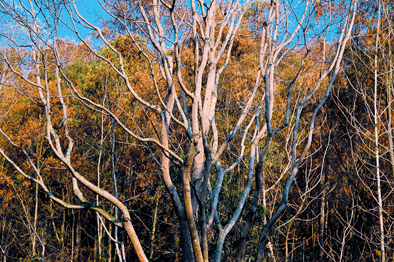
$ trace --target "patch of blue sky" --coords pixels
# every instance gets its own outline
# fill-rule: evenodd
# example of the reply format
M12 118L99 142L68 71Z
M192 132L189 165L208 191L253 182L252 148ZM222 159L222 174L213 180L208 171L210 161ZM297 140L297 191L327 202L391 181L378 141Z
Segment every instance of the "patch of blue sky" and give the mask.
M73 41L80 43L82 38L85 40L90 38L93 31L83 19L92 24L97 26L102 27L104 20L110 19L110 15L105 11L98 0L88 0L76 1L65 6L63 2L59 2L58 5L51 4L50 1L35 2L27 0L16 1L14 0L2 0L0 7L0 21L3 25L0 28L0 45L4 47L23 45L26 47L34 42L36 38L42 38L45 42L49 42L56 37ZM99 41L94 41L92 46L97 47L103 44ZM34 28L32 13L34 13L37 28ZM30 33L34 30L39 30L39 36ZM76 15L75 8L83 18L82 19ZM39 7L36 3L42 4ZM19 14L21 19L17 19Z
M24 0L0 0L3 2L17 7L20 12L25 13L25 18L32 20L28 15L27 11L23 11L22 4L29 9L32 3L38 22L42 28L42 37L49 39L55 37L54 16L56 11L59 15L57 34L60 38L72 40L78 43L83 39L91 39L91 45L96 49L103 45L102 41L92 37L93 28L89 27L89 23L102 28L104 20L111 20L112 18L104 9L102 5L104 3L97 0L85 0L73 1L69 4L65 5L65 1L60 1L58 6L49 5L45 7L36 6L34 1ZM309 45L308 39L316 39L316 36L323 37L327 31L327 22L333 23L327 35L326 41L333 44L339 35L339 29L338 25L342 24L340 17L336 17L328 12L317 19L313 14L313 1L310 2L307 13L307 17L303 25L305 30L300 29L293 44L302 45L305 36ZM280 3L279 37L278 41L286 39L297 26L302 16L307 1L285 0ZM3 25L0 32L9 35L19 43L27 43L30 36L27 29L15 22L15 19L2 15L0 19ZM210 1L205 0L205 5L201 6L198 1L189 0L179 2L185 3L188 8L191 8L191 3L195 2L198 13L206 12L210 6ZM181 26L180 31L179 40L188 35L190 28ZM167 36L166 46L171 46L174 39L173 32L169 31ZM238 0L240 4L262 2L272 3L267 1L251 0L252 1ZM83 19L76 15L76 9ZM3 45L4 37L0 41L0 45ZM169 18L163 16L162 22ZM346 4L351 1L346 1Z
M89 39L94 31L94 30L89 24L99 27L101 29L103 29L103 24L105 20L110 20L111 16L105 11L103 7L103 3L97 0L83 0L79 1L74 1L75 5L68 5L67 9L63 7L61 15L62 22L59 26L58 35L63 38L68 38L73 40L80 43L80 39ZM96 39L92 44L95 47L102 45L102 42ZM80 16L82 17L77 17L76 11ZM79 35L76 34L77 31Z
M2 26L0 28L0 44L1 48L7 48L19 46L27 47L31 46L31 41L29 35L29 30L17 22L17 17L10 15L13 13L10 9L11 14L6 11L8 1L3 1L5 2L0 3L0 22ZM14 5L13 8L23 16L23 8L19 5Z

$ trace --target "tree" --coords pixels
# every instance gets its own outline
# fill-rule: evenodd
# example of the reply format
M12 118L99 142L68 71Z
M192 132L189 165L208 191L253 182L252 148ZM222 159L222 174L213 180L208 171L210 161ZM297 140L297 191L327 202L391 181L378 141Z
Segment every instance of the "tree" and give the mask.
M342 155L349 159L350 164L347 165L352 176L357 178L360 184L355 192L352 209L355 214L354 218L347 223L347 227L356 235L365 246L371 246L374 251L367 255L371 257L377 256L380 261L387 261L390 248L391 228L386 226L392 223L389 214L391 202L389 198L392 189L390 176L393 170L392 122L391 117L392 113L391 72L390 68L392 57L391 51L392 39L392 22L391 3L383 1L373 1L361 5L355 28L355 37L351 42L345 54L345 62L343 68L347 80L339 83L335 101L345 121L346 130L340 130L347 138L348 148L338 148ZM368 221L367 225L361 224L359 216ZM345 214L341 214L341 218L344 222ZM375 228L371 233L370 228Z
M28 41L24 43L14 41L11 34L2 34L2 38L9 43L9 49L22 50L16 55L11 55L5 50L0 52L4 67L14 78L1 81L3 85L11 86L28 98L42 110L43 122L42 127L56 167L65 168L70 177L69 184L80 204L68 202L46 184L48 180L32 159L39 158L33 149L16 142L5 132L6 122L0 124L4 141L27 160L28 165L22 165L12 156L12 150L0 150L4 159L24 177L38 184L50 199L66 208L82 210L93 210L127 232L140 261L148 261L147 256L133 225L133 219L126 203L121 201L114 189L100 187L95 180L96 173L85 169L75 156L75 150L83 145L76 140L76 127L73 105L115 121L112 130L119 130L151 152L178 218L183 261L220 261L226 238L240 220L251 190L254 184L254 195L250 208L250 216L242 232L239 260L244 260L246 239L253 224L262 194L266 217L259 236L257 261L263 261L270 233L286 208L292 184L309 152L315 130L315 124L318 113L326 101L338 73L345 48L352 31L358 1L331 3L305 1L295 4L276 1L267 2L213 1L208 4L201 1L139 1L135 2L114 0L102 2L102 7L113 19L98 25L90 22L79 13L76 2L30 1L28 5L8 1L0 3L0 9L3 14L27 32ZM66 26L76 35L88 57L88 61L98 61L105 65L112 78L119 80L118 85L92 85L83 73L72 69L70 55L57 34L60 26ZM286 153L288 165L279 168L279 173L273 176L274 181L267 186L264 171L268 160L272 161L275 148ZM79 31L81 26L91 31L103 45L98 51L92 42L82 38ZM268 187L274 186L283 197L278 206L277 201L270 203L271 211L266 202ZM112 215L111 210L90 200L90 193L108 202L119 210L121 216ZM231 198L223 198L230 173L236 181L229 190L237 193ZM244 71L242 59L248 59L249 71ZM252 48L243 54L246 43ZM94 129L85 136L96 136ZM176 176L181 176L181 182L175 182ZM226 78L234 77L231 83Z

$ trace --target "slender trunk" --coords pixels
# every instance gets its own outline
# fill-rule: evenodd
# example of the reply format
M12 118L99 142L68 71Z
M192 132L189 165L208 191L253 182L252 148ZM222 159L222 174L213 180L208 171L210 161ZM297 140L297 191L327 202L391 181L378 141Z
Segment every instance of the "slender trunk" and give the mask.
M203 165L204 159L203 145L202 138L198 140L197 148L200 153L195 156L193 172L191 178L191 183L193 184L194 190L192 190L191 195L191 200L193 212L196 216L196 214L198 207L198 200L201 196L200 197L201 192L203 179L202 174Z
M41 262L45 262L45 243L44 234L44 230L42 230L42 237L41 241L42 247L41 258Z
M152 260L154 252L154 245L155 235L157 220L158 204L159 200L159 196L156 192L155 199L155 208L153 220L153 226L151 236L151 248L149 258L149 260Z
M219 230L219 234L216 246L216 248L213 262L221 262L221 257L222 251L225 238L232 229L237 222L243 209L245 203L251 189L253 181L253 172L255 164L256 152L257 154L256 145L258 143L253 143L250 150L250 157L248 167L247 180L244 189L240 198L238 202L237 207L233 215L228 222L223 228L218 222Z
M98 262L99 261L98 256L98 242L97 238L95 238L94 245L94 262ZM98 224L97 226L99 226Z
M295 239L293 236L292 247L294 251L295 248ZM291 255L291 261L295 261L293 260L294 256L294 252L292 252Z
M389 37L388 42L388 65L386 69L387 73L386 76L386 86L387 108L387 125L388 135L389 149L391 165L392 173L394 177L394 149L392 127L392 107L391 103L393 102L392 99L392 70L393 66L391 61L392 57L391 44L391 37Z
M62 209L62 216L61 233L61 238L60 236L62 250L64 250L65 234L66 234L65 229L66 219L66 215L67 209ZM64 197L64 189L62 189L62 199L66 199Z
M254 221L257 211L258 204L259 202L261 189L262 185L261 172L257 171L259 170L259 164L256 169L255 176L255 186L254 195L253 199L252 206L250 209L247 221L243 230L241 234L239 247L238 256L238 262L243 262L245 258L246 248L246 244L247 236L250 230L253 225Z
M208 183L209 177L211 170L212 164L211 166L212 159L211 152L209 148L208 142L206 137L204 137L203 140L204 150L206 157L206 159L203 174L203 179L201 195L200 202L200 214L199 221L201 233L201 238L203 253L203 258L204 262L208 262L208 249L209 251L208 242L208 230L206 216L206 197L208 189Z
M53 202L54 201L50 200L50 211L51 221L55 235L56 238L59 243L60 244L61 244L61 240L59 236L58 232L56 228L56 225L54 221L54 217Z
M378 136L379 138L378 129L378 119L377 114L376 97L374 102L375 114L375 125L374 129L375 141L375 149L376 169L377 189L379 210L379 214L380 234L380 238L381 258L381 262L385 262L385 248L384 231L383 210L382 198L381 187L380 163L379 148L379 143ZM376 90L377 88L375 86L375 96L376 94Z
M98 254L97 252L98 261L101 261L103 256L102 252L103 232L103 226L102 224L98 222L99 223L98 228ZM98 220L100 219L98 218L97 218Z
M116 142L115 133L114 119L112 117L111 120L112 139L111 158L111 163L113 180L114 186L114 190L116 199L120 198L119 197L118 194L117 183L117 179L115 169L115 146ZM115 244L116 252L120 261L124 262L125 258L122 257L118 241L118 226L114 225L114 239L116 240ZM118 217L118 209L115 205L115 218L117 221Z
M267 192L265 188L265 185L264 185L263 186L263 191L262 193L263 197L262 199L264 208L268 207L267 206L266 197ZM268 243L267 243L270 253L271 257L274 262L276 262L275 256L274 255L272 243L268 241ZM267 224L267 216L264 216L264 224ZM263 182L263 185L264 184L264 179Z
M379 147L379 141L378 124L379 124L377 104L378 95L377 91L378 87L378 61L379 39L380 30L381 8L381 3L379 0L378 20L376 38L375 54L374 65L374 121L374 132L375 152L376 168L377 190L377 196L379 208L379 213L380 243L380 247L381 255L380 253L381 262L385 262L385 249L384 228L382 199L381 186L380 164Z
M285 186L283 190L282 201L280 205L278 207L275 212L265 225L262 230L259 241L258 245L257 256L257 260L258 262L262 262L265 256L265 248L268 243L269 243L268 234L272 227L273 227L277 220L283 213L286 207L288 202L288 198L290 187L295 177L295 176L298 172L298 167L294 167L289 177L286 181Z
M255 170L255 187L252 205L249 212L248 219L243 230L241 234L238 255L238 262L243 262L245 257L246 247L246 242L247 236L254 223L254 220L256 215L259 202L263 183L262 174L263 176L263 168L266 156L267 156L270 145L273 136L269 136L264 147L258 163ZM263 205L264 209L267 206Z
M4 218L0 227L1 231L1 236L0 243L1 247L5 247L1 249L2 253L3 260L1 261L6 262L7 256L6 257L7 251L8 246L5 245L6 242L7 244L7 237L5 237L5 220Z
M75 260L78 261L82 261L81 246L81 216L80 212L77 212L77 216L76 231L76 253Z
M36 254L36 236L37 228L38 210L38 185L36 182L35 187L35 207L34 214L33 231L34 231L32 234L33 239L32 240L32 256L33 258Z
M112 242L109 236L107 237L108 241L108 261L111 262L112 260ZM112 223L110 223L108 227L109 232L112 232Z
M97 242L95 246L95 258L97 261L101 261L102 255L102 229L102 224L100 221L100 214L96 212L97 228ZM104 115L101 115L100 137L100 144L99 155L97 165L97 187L100 188L101 178L100 173L101 175L101 164L102 154L104 135ZM96 195L96 205L100 207L99 199L99 195ZM105 95L103 102L104 105L106 98L106 96Z
M289 224L288 229L286 234L285 247L285 261L288 262L289 262L289 258L288 241L291 228L296 218L300 213L305 203L306 203L306 196L303 200L296 213L293 217L292 220ZM312 231L312 236L314 235L313 232L313 228ZM265 222L266 224L266 221Z
M325 210L326 198L325 179L325 171L322 172L322 177L320 183L322 194L320 210L319 229L319 251L320 249L319 255L320 259L319 257L320 262L324 261L324 255L325 257L324 248L324 243L325 237L324 239L325 219Z
M74 262L75 256L74 256L75 254L75 221L74 210L71 210L72 214L72 220L71 237L71 257Z

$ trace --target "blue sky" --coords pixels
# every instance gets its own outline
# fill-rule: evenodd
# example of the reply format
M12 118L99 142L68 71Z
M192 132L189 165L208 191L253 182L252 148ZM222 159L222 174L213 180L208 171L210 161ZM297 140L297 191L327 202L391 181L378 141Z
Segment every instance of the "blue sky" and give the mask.
M7 4L12 8L9 9L13 16L14 14L13 8L30 22L32 19L29 13L23 9L22 4L30 11L30 3L26 0L21 0L23 4L17 0L0 0L6 5L0 8L0 24L3 24L0 28L0 47L12 46L15 45L4 36L7 36L20 44L29 44L30 42L29 38L31 37L24 25L18 23L13 19L11 15L6 13ZM103 9L97 0L78 0L76 4L78 11L86 20L93 24L101 27L103 18L108 20L112 19ZM43 15L37 10L41 10L37 6L33 6L39 24L44 25L49 24L51 27L51 33L54 33L52 16L46 8L42 9L49 20L47 21ZM80 42L77 36L63 24L60 22L58 30L58 37L72 39L76 42ZM88 38L92 31L86 28L81 25L77 25L77 28L82 38L84 39ZM71 25L71 19L66 9L62 6L61 18L64 22ZM96 47L101 44L99 40L93 45ZM43 32L45 34L45 28ZM1 34L5 34L2 37Z
M97 0L83 0L77 2L76 6L79 13L86 19L91 23L95 25L101 26L102 22L102 18L106 19L110 19L110 17L102 8ZM59 35L63 38L67 37L73 39L78 42L78 40L75 34L64 25L59 28ZM82 37L83 38L87 38L92 31L87 29L82 26L78 26L78 29ZM62 18L68 23L71 21L69 16L64 9L62 13Z

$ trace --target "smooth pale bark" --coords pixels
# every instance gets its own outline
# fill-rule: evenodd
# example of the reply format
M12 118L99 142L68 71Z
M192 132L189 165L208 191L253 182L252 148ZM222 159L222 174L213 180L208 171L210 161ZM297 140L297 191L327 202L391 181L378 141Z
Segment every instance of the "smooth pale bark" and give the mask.
M196 142L191 142L189 150L186 165L182 171L183 179L183 186L184 198L186 217L189 227L195 258L197 262L203 262L203 256L201 247L197 230L194 219L194 214L192 205L191 188L191 175L193 162L196 151Z
M379 219L380 253L379 257L381 262L385 262L386 259L385 254L385 240L384 229L383 208L381 186L380 161L379 144L379 132L378 128L379 124L379 112L377 107L378 93L378 64L379 38L380 31L381 9L381 3L379 0L378 10L377 31L376 35L375 50L374 65L375 69L374 70L374 98L373 102L374 112L374 136L375 152L376 170L377 192L377 197L379 212L378 210L379 215Z
M123 226L128 234L141 261L148 261L131 222L131 217L126 205L119 201L115 188L115 194L111 194L88 180L76 170L71 160L73 141L68 133L67 122L67 107L62 99L63 95L60 86L60 80L65 81L75 99L84 105L112 118L117 125L136 140L143 143L151 143L158 147L161 174L177 214L180 220L180 233L184 262L207 261L209 257L209 243L208 234L215 220L219 231L214 258L215 262L220 260L226 236L238 221L252 185L254 170L258 171L251 220L246 226L242 236L244 241L253 223L261 191L263 160L259 161L259 166L255 169L254 160L262 135L250 145L250 126L257 126L260 118L258 112L252 113L256 106L261 110L265 110L268 131L267 146L263 155L265 159L273 134L288 124L289 113L286 113L286 125L274 129L271 122L272 112L275 107L275 71L282 58L282 51L293 45L292 41L303 27L309 4L308 0L305 5L305 11L294 30L280 42L280 24L285 21L279 1L271 1L267 18L263 26L259 65L253 90L245 101L240 101L242 109L235 126L228 128L229 133L216 134L212 148L208 143L216 113L217 91L220 83L219 74L225 69L231 55L233 38L239 35L238 27L243 20L248 1L222 2L213 1L207 6L201 1L190 1L191 10L179 10L190 6L176 6L177 1L171 2L154 0L147 6L144 1L136 1L134 11L138 17L137 21L126 20L133 25L131 30L121 17L113 16L124 28L123 32L133 43L150 65L153 85L157 92L154 104L143 98L130 82L130 74L125 66L122 54L103 33L102 29L90 23L79 14L74 1L66 9L73 21L77 20L84 26L93 30L115 57L114 61L104 57L77 33L78 38L94 56L112 68L114 74L124 81L125 90L138 102L138 106L144 107L161 119L157 126L158 134L149 137L133 132L141 126L127 126L120 116L107 105L101 105L85 97L68 77L63 65L64 61L57 50L56 39L46 42L42 37L38 42L36 61L36 82L32 83L25 77L26 82L36 87L45 110L47 138L55 155L68 170L73 182L73 191L80 201L87 202L80 185L109 202L123 214L123 221L117 221L117 210L114 218L97 205L89 207L113 222L115 228ZM244 161L248 164L247 182L236 205L236 209L226 226L221 225L218 213L219 197L224 175ZM194 77L189 86L183 83L181 68L185 65L180 53L186 42L181 35L187 32L183 26L190 27L190 35L194 45ZM289 188L305 155L303 152L298 162L294 152L292 173L284 190L282 209L263 231L267 233L286 207ZM54 129L51 105L55 96L61 100L65 125L64 134ZM239 157L232 163L228 163L223 155L238 135L243 138ZM170 171L170 163L182 168L183 184L183 200L172 182ZM53 63L56 67L58 94L52 94L48 87L48 72ZM212 166L216 166L217 178L210 199L211 205L209 210L206 205ZM34 38L43 35L40 31L32 8L32 20L25 24L33 25L28 30ZM260 94L263 75L266 88L266 109L259 108L264 102L255 101ZM187 139L178 144L190 144L178 151L175 130L183 130ZM46 54L48 49L55 52L54 62L43 55L40 62L41 54ZM200 201L199 232L195 221L198 200ZM184 110L179 102L180 90L189 97L183 100ZM55 198L52 194L51 198L69 208L79 208ZM43 182L38 177L35 182L48 192ZM304 151L308 149L313 131L311 124L308 144ZM136 35L134 25L142 30L143 34ZM245 147L250 148L250 155L244 155ZM260 127L255 127L255 133L261 133ZM189 150L186 160L182 154ZM18 72L14 70L15 75L24 79ZM298 151L295 144L292 152ZM244 123L250 120L246 129ZM147 46L139 46L147 41ZM219 136L222 144L218 146ZM304 103L315 93L317 88ZM295 133L294 141L298 140ZM223 61L223 66L217 68ZM44 76L39 72L44 70ZM188 114L191 109L191 118ZM0 3L4 7L6 3Z
M192 240L189 228L187 221L185 209L179 196L177 190L172 181L170 174L170 160L164 151L161 155L160 165L161 167L161 172L163 176L164 183L168 191L177 214L180 221L180 234L183 257L183 262L194 262L194 257L192 244ZM173 110L175 102L175 90L168 95L166 106L168 110L165 113L161 112L161 141L164 147L169 147L169 140L168 127L171 117L170 112Z
M100 220L100 214L96 212L97 232L97 239L95 239L96 243L95 244L95 261L100 261L102 257L102 239L103 235L102 230L102 224ZM104 135L104 117L105 116L101 115L100 136L100 141L99 154L97 164L97 187L100 188L101 178L101 163L103 147ZM96 195L96 205L99 206L99 195ZM104 96L103 103L105 103L105 98Z
M339 43L336 53L335 58L330 65L327 71L321 75L314 88L298 105L295 120L295 125L293 130L292 147L292 169L289 178L287 179L283 188L282 200L272 216L265 225L262 230L260 235L257 253L257 262L262 262L265 257L265 247L268 242L268 233L285 210L288 202L289 192L292 184L300 166L310 148L314 131L314 124L316 116L326 101L330 92L332 86L340 69L340 65L347 42L349 40L352 30L355 18L357 7L357 0L349 8L348 14L349 14L340 36ZM300 121L301 112L305 103L310 100L320 87L322 80L331 75L331 78L324 95L317 106L314 108L313 113L310 119L310 123L306 145L302 150L299 156L297 154L297 138ZM266 85L266 97L269 93L269 86ZM268 133L270 133L270 127L268 124ZM268 103L268 99L266 98L266 103ZM268 104L266 108L268 109Z
M64 207L77 209L90 208L98 212L108 219L114 222L119 226L122 226L121 222L117 221L107 212L101 208L88 203L79 189L79 182L90 190L106 199L117 207L123 214L125 221L124 226L136 248L136 251L141 261L147 261L146 257L138 238L133 229L129 212L126 206L115 197L108 192L99 188L73 169L71 161L71 155L74 143L68 132L67 119L67 106L63 100L63 95L60 86L61 79L59 73L63 74L60 69L61 61L57 60L56 74L58 94L51 94L48 82L48 69L50 64L47 60L47 52L41 52L47 47L43 47L46 43L40 38L37 43L32 55L36 71L36 80L34 83L22 75L7 62L11 71L22 78L27 83L37 88L41 105L44 107L45 117L46 123L47 139L52 150L58 158L68 169L72 177L74 194L83 202L81 205L75 205L69 204L53 195L46 186L40 174L39 169L32 163L26 150L17 146L1 131L13 146L22 149L37 175L37 179L33 178L27 174L1 150L0 151L4 158L16 168L19 173L40 185L49 196L50 198L63 205ZM55 97L59 98L62 109L64 124L64 132L66 139L63 144L54 128L51 109L51 97ZM31 8L31 21L31 25L28 29L32 37L40 36L42 32L37 23L36 13L32 2L30 2ZM12 16L11 12L19 13L3 1L0 6ZM52 46L56 59L60 59L55 45ZM57 43L55 36L53 43Z
M115 147L116 143L115 132L115 127L113 118L111 118L111 129L112 137L111 158L111 164L112 176L115 196L118 200L119 198L117 186L117 180L115 168ZM114 233L115 245L116 253L119 259L119 261L125 262L125 258L123 258L121 252L118 241L118 227L115 223L114 229ZM114 213L115 220L118 220L118 209L115 205L115 215Z

